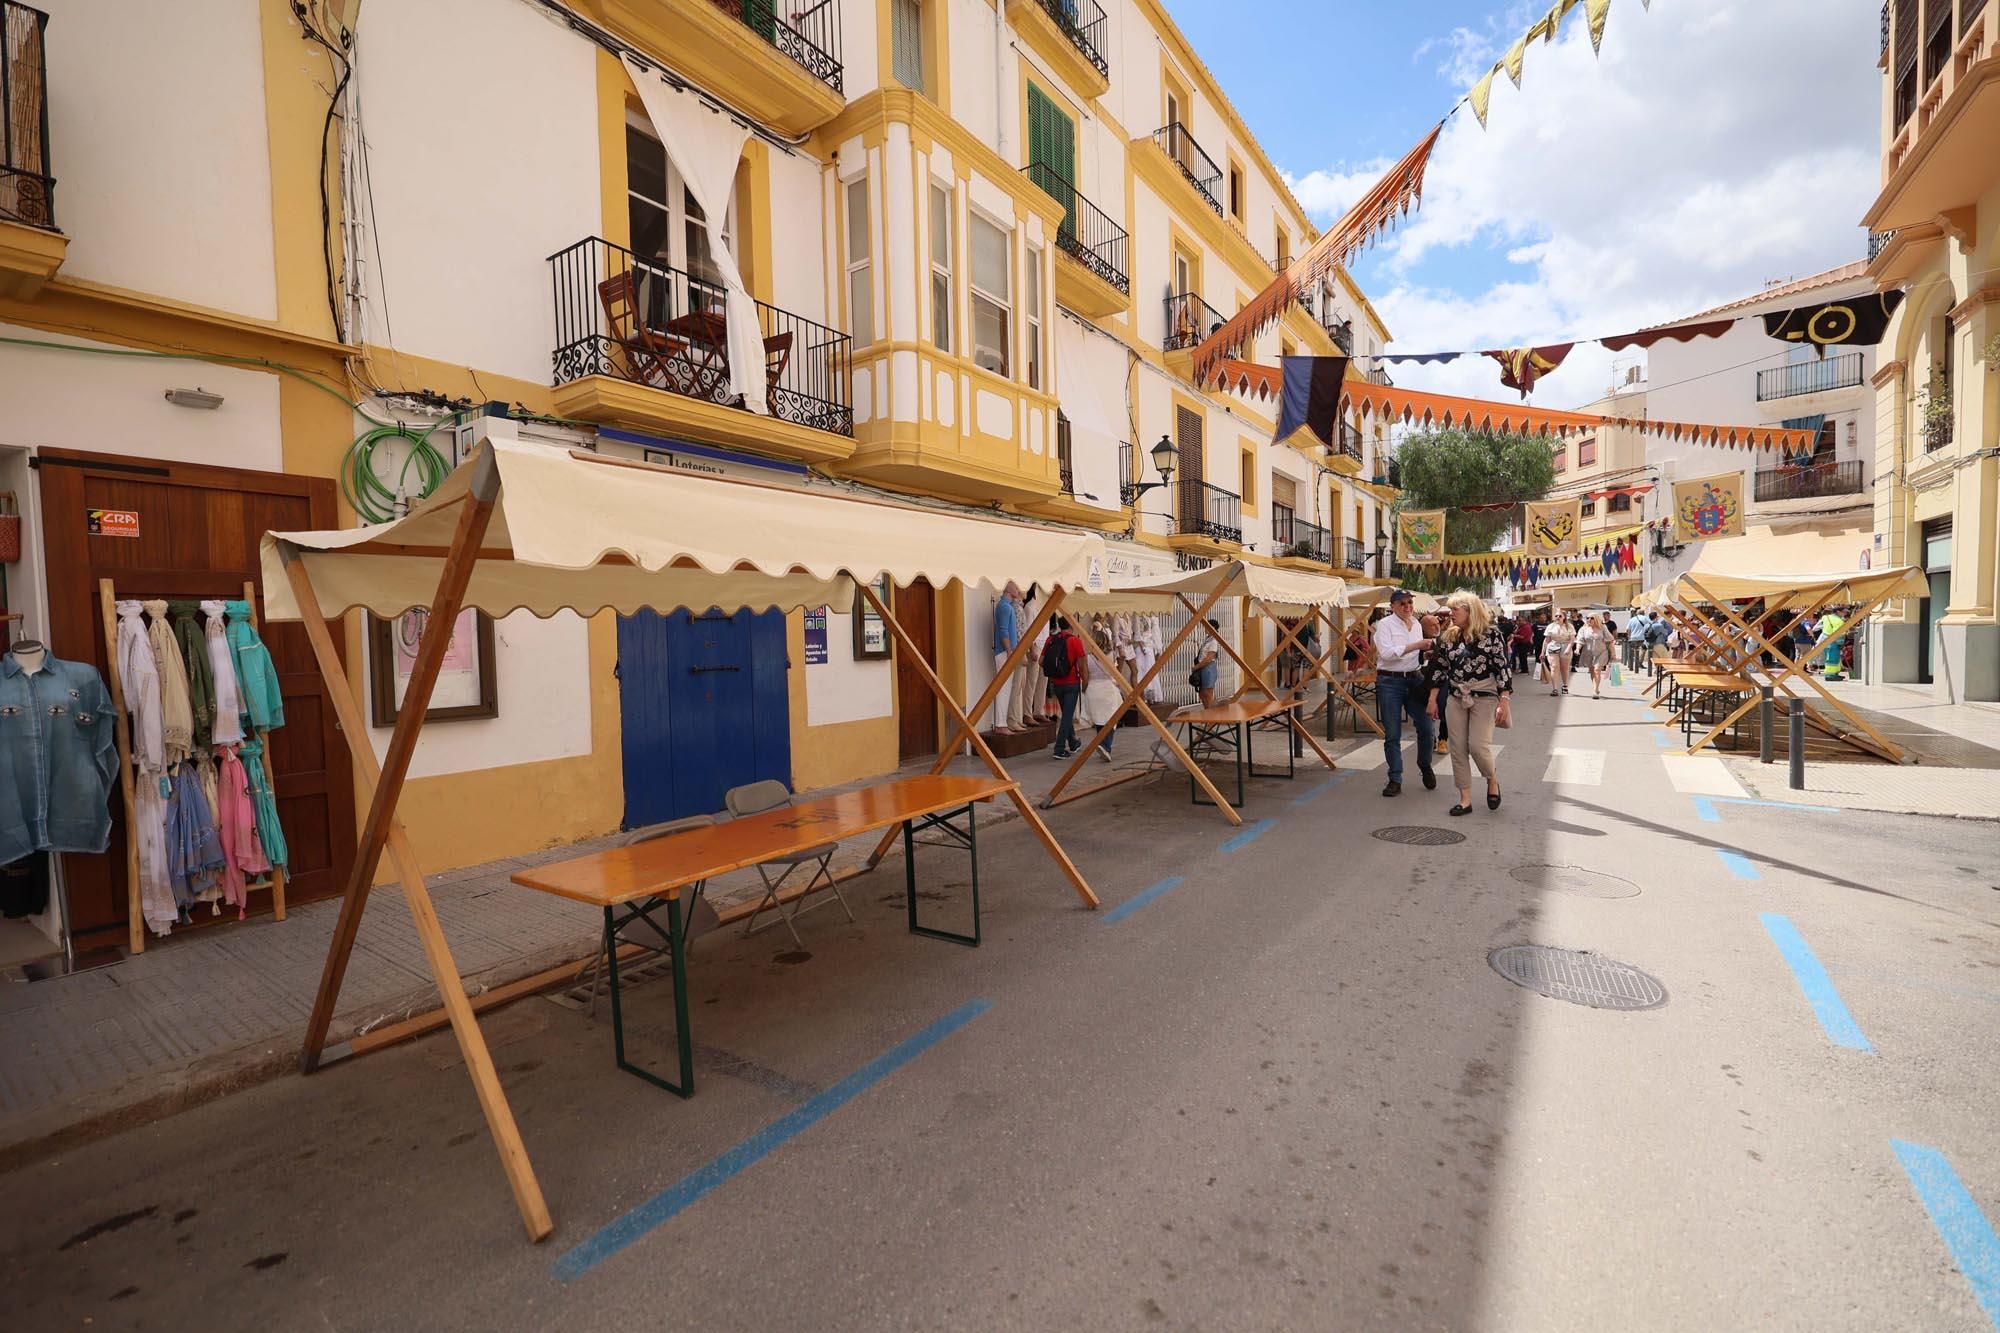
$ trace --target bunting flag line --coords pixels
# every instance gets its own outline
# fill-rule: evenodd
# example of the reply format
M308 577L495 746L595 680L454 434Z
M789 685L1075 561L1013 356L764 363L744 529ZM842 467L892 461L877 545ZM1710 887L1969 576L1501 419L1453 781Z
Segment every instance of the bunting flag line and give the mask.
M1396 515L1397 537L1397 561L1406 565L1429 565L1443 563L1446 510L1404 511Z
M1741 535L1744 530L1743 474L1738 471L1674 482L1674 540L1680 544Z
M1356 203L1235 315L1209 334L1194 350L1192 358L1196 381L1207 382L1223 359L1240 355L1256 334L1277 321L1302 292L1315 288L1421 203L1426 167L1445 122L1440 121Z
M1528 553L1537 558L1577 555L1580 551L1581 499L1568 499L1553 501L1530 501L1525 504L1525 543Z
M1274 439L1282 441L1302 426L1308 429L1329 449L1334 447L1342 387L1349 361L1345 356L1288 356L1281 359L1280 414Z
M1598 339L1597 341L1608 350L1621 351L1634 347L1646 349L1663 340L1671 339L1680 342L1689 342L1696 338L1713 338L1728 333L1737 321L1733 318L1699 323L1675 325Z
M1573 342L1535 347L1520 347L1497 351L1486 351L1481 354L1495 360L1502 366L1502 386L1518 390L1525 401L1539 377L1558 368L1573 347Z
M1845 345L1877 345L1885 335L1887 322L1904 298L1903 291L1893 290L1844 300L1794 308L1761 316L1766 333L1771 337L1790 342L1809 342L1817 346L1823 356L1826 346Z
M1521 87L1526 50L1538 37L1545 43L1553 43L1559 35L1562 20L1580 4L1584 6L1593 53L1599 56L1612 0L1556 0L1546 14L1527 29L1471 88L1466 97L1482 129L1487 127L1493 81L1503 70L1517 90ZM1650 0L1645 0L1646 8L1650 8Z

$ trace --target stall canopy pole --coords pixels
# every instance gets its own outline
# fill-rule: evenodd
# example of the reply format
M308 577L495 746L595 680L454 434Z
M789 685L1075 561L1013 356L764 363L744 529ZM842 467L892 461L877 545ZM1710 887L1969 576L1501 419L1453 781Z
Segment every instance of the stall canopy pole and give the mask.
M1226 580L1212 590L1194 616L1181 627L1158 655L1152 667L1126 690L1120 711L1137 701L1143 708L1143 692L1157 677L1174 654L1198 626L1205 626L1207 613L1222 597L1230 584ZM1103 734L1101 730L1075 757L1042 800L1042 808L1050 808L1062 802L1057 799L1094 752ZM1234 825L1241 822L1229 804L1217 797L1217 806ZM1168 729L1160 724L1155 716L1153 725L1174 749L1180 752ZM1197 771L1190 765L1191 776Z
M995 777L1012 783L1012 779L926 660L914 641L871 586L864 583L859 585L864 597L882 618L910 659L910 663L951 716ZM1095 909L1099 899L1034 810L1033 805L1014 783L1008 794L1030 829L1062 870L1085 905Z
M1019 636L1016 645L966 716L975 725L1003 692L1032 646L1034 639L1064 601L1065 590L1058 585L1050 594L1027 628ZM957 747L965 740L966 731L955 724L949 740L941 748L929 771L932 776L940 775L956 756ZM865 862L870 870L879 864L899 835L900 830L893 826L884 832Z
M1241 655L1225 638L1212 632L1211 636L1238 666L1250 682L1274 702L1279 698L1278 693ZM1330 770L1338 766L1297 718L1295 708L1285 713L1291 729L1296 732ZM1250 597L1247 601L1267 618L1274 618L1270 608L1257 599ZM1193 608L1184 595L1176 594L1185 606ZM1247 683L1232 697L1239 697L1250 687Z
M300 1056L302 1072L311 1073L318 1064L386 836L461 603L497 499L499 472L490 464L462 505L450 550L427 620L409 682L381 768L382 776L364 822ZM351 729L346 734L351 749L369 746L367 730Z
M541 1241L551 1233L554 1226L515 1121L425 885L419 861L400 821L391 814L387 824L387 844L445 1010L530 1240ZM360 790L379 796L389 789L380 782L382 771L366 739L365 723L302 560L294 554L287 564L287 576L298 603L304 628L338 719L347 736L360 739L349 747ZM410 713L410 699L406 697L403 716L422 716L422 708Z

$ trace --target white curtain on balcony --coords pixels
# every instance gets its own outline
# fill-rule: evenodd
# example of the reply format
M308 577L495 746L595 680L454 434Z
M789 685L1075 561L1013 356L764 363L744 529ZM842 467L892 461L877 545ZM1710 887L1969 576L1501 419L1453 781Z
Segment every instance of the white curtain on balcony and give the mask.
M730 391L755 413L768 414L766 360L756 303L748 292L724 234L737 168L749 130L729 115L716 110L693 93L677 88L625 55L624 62L664 149L705 215L711 257L726 290L726 325Z
M1132 433L1126 408L1126 352L1122 346L1106 337L1086 332L1068 318L1058 318L1056 328L1057 390L1062 409L1070 421L1073 482L1076 498L1109 511L1119 509L1118 445Z

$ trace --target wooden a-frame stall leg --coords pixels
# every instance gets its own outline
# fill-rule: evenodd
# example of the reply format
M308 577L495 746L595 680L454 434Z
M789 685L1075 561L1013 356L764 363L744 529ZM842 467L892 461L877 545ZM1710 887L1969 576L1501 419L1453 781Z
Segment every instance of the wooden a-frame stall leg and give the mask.
M359 788L372 796L301 1054L303 1073L317 1068L377 864L385 846L393 861L424 952L528 1235L538 1242L553 1232L552 1220L426 887L416 854L395 812L441 665L497 497L498 473L490 473L465 500L387 752L379 765L367 740L368 731L301 556L286 551L286 572L330 700L348 740Z
M1066 590L1058 586L1051 592L1027 627L1018 637L1017 642L971 709L965 715L973 726L1005 691L1033 645L1034 639L1062 605ZM954 723L953 729L931 766L930 776L940 775L956 756L957 747L966 739L966 729ZM871 870L884 858L899 835L899 829L892 827L884 832L864 863Z
M1198 626L1206 628L1205 616L1226 592L1227 583L1214 588L1197 611L1182 599L1194 614L1159 653L1152 667L1139 679L1125 686L1117 715L1134 706L1209 796L1232 826L1240 826L1241 818L1173 736L1169 725L1161 721L1144 700L1144 691L1157 677L1174 654ZM1045 810L1148 775L1143 771L1122 775L1066 796L1061 795L1110 732L1110 724L1100 727L1079 751L1040 803ZM1097 656L1095 645L1084 635L1085 648ZM1123 675L1114 671L1115 677L1123 681Z
M914 641L871 586L862 582L859 586L864 597L882 618L936 699L949 713L960 732L965 734L994 777L1013 783L1004 767L925 659ZM1009 796L1030 829L1062 871L1086 906L1096 909L1099 899L1035 811L1032 803L1014 783L1009 790Z
M1344 670L1336 675L1329 665L1319 673L1327 680L1330 693L1337 693L1347 704L1357 718L1366 723L1379 740L1387 737L1383 727L1374 713L1364 708L1343 677L1367 668L1373 653L1372 644L1364 636L1353 671ZM1346 639L1346 610L1339 607L1326 621L1331 631L1329 649L1322 663L1329 664L1338 658L1345 668L1344 656L1348 645ZM1328 725L1330 740L1333 721L1330 717Z
M1264 679L1284 650L1287 645L1298 646L1312 674L1325 680L1331 690L1336 687L1336 683L1324 664L1326 659L1305 653L1302 645L1297 644L1296 637L1310 620L1317 622L1322 613L1319 608L1309 608L1309 616L1300 618L1289 632L1282 636L1277 644L1262 660L1257 672L1260 679ZM1317 744L1312 742L1310 734L1304 731L1302 719L1295 710L1289 716L1302 735L1314 748L1329 768L1337 768L1336 763ZM1271 615L1271 608L1259 604L1260 609L1264 610L1267 616ZM1279 617L1270 617L1282 623Z
M1274 702L1279 698L1278 692L1222 636L1216 634L1215 639L1221 648L1237 665L1244 674L1244 682L1232 699L1240 697L1253 686ZM1337 764L1311 735L1296 715L1296 710L1289 710L1284 714L1291 728L1314 752L1329 770L1337 769ZM1277 619L1269 607L1253 597L1250 604L1263 613L1266 618ZM1192 610L1184 595L1176 594L1184 604Z

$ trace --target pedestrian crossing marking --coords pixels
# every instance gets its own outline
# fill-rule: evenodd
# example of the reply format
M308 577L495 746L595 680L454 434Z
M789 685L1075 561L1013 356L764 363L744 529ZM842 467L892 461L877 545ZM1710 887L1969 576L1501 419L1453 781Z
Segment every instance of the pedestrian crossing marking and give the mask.
M1606 752L1596 749L1573 749L1555 748L1550 751L1550 762L1542 780L1553 784L1576 786L1602 786Z
M1659 757L1675 790L1683 794L1707 796L1742 797L1749 795L1719 757L1702 755L1663 754Z

